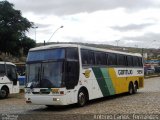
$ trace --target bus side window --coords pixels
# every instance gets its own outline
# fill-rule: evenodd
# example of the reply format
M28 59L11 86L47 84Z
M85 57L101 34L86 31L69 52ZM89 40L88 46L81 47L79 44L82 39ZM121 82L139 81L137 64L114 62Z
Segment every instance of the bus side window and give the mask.
M66 56L68 60L78 60L78 49L76 48L66 48L66 52L67 50L66 55Z
M4 76L5 74L5 65L4 64L0 64L0 76Z
M86 50L82 49L81 51L81 55L82 63L83 65L87 65L89 63L88 60L89 62L88 57L88 50Z
M7 76L12 82L13 80L13 84L16 85L17 79L16 67L11 65L6 65L7 69Z
M133 62L134 66L138 67L139 66L138 57L133 56L135 57L133 57Z
M127 56L127 65L129 66L133 66L133 57L131 56Z
M117 59L116 54L112 53L109 53L108 56L108 65L117 65Z
M93 65L95 64L95 55L93 51L88 51L88 57L89 55L88 60L88 64Z
M106 65L107 63L106 58L106 54L102 52L97 52L95 53L96 57L96 64L99 65Z
M120 54L117 54L117 59L118 65L123 66L125 66L125 56Z

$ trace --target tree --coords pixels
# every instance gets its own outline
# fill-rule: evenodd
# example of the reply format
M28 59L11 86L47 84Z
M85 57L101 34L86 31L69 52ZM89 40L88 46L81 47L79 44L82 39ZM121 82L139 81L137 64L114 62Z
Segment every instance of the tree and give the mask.
M25 55L27 55L30 48L32 48L36 46L36 42L31 39L27 37L24 37L21 41L21 46L23 49L24 56Z
M13 55L19 55L20 53L20 49L22 49L21 43L22 43L21 41L27 38L30 42L31 40L32 39L28 39L25 35L25 32L29 30L33 25L33 23L31 22L29 22L29 20L23 17L22 16L20 10L15 10L13 7L15 6L7 1L0 1L0 50L1 52L5 52L9 53Z

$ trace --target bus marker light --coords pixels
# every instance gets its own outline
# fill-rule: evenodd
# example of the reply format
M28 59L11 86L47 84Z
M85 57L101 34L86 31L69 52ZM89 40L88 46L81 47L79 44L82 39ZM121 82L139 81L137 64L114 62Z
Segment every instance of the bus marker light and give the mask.
M64 94L64 91L60 91L60 94Z

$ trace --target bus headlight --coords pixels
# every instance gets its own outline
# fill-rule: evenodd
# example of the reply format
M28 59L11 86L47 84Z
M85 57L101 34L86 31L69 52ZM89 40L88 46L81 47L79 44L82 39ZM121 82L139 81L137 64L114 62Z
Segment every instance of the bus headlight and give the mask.
M53 101L60 101L60 99L58 98L53 98Z

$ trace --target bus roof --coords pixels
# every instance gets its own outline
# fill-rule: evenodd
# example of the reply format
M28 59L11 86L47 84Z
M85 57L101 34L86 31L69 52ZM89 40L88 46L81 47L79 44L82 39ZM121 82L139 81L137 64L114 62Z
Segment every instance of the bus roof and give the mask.
M69 47L78 47L80 45L72 44L55 44L53 45L49 45L37 47L31 49L28 51L32 51L43 50L56 48Z
M82 45L72 44L55 44L53 45L49 45L37 47L31 49L28 51L35 51L44 50L57 48L70 47L77 47L90 50L99 51L112 53L116 53L121 54L135 56L141 57L143 56L139 53L130 53L118 51L107 49L103 49L105 48L101 49L103 48L91 47Z
M0 64L7 64L16 66L16 65L10 62L0 61Z

